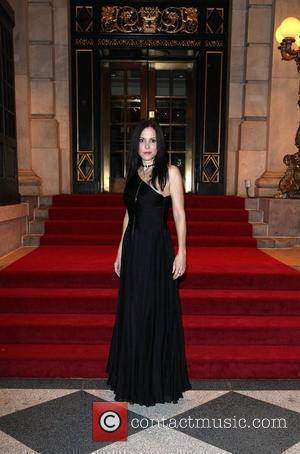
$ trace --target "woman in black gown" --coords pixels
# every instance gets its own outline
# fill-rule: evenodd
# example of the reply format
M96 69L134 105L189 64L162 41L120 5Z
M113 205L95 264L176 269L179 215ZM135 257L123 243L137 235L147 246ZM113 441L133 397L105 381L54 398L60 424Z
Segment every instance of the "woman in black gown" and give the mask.
M127 210L124 218L122 234L116 259L114 265L115 271L120 278L116 317L106 369L108 376L107 383L115 393L115 400L149 406L159 403L177 403L183 392L191 388L187 371L177 278L185 272L186 260L186 229L183 182L179 169L173 165L168 165L168 155L165 150L162 128L154 120L150 119L139 123L133 132L129 153L127 178L123 198ZM178 252L174 258L170 231L167 226L168 209L172 206L178 241Z

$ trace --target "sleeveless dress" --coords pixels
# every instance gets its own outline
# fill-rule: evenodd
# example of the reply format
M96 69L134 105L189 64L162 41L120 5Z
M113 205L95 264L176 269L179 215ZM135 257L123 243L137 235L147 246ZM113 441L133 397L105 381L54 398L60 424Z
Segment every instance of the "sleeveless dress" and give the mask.
M114 392L116 401L123 401L152 407L157 403L177 403L183 392L192 388L188 376L185 354L182 321L177 279L173 281L172 268L174 256L170 232L167 226L168 211L171 204L171 196L164 196L147 184L136 172L124 188L123 199L128 211L129 221L123 237L118 300L116 316L106 368L108 375L107 383Z

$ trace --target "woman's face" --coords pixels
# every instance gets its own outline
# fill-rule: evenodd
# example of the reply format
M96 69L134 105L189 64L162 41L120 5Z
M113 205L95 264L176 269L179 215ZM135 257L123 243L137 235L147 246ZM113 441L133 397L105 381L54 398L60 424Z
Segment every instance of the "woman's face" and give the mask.
M138 153L141 158L145 161L150 161L154 158L157 153L157 149L156 132L152 127L147 127L141 132L139 140L139 149Z

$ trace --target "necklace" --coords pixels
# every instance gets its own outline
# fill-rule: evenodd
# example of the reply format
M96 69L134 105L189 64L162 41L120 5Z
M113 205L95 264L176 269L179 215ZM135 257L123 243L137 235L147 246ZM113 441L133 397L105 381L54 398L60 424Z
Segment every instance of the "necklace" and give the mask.
M147 175L148 179L150 177L151 179L151 175L148 175L148 170L151 169L151 174L152 172L151 166L152 167L154 167L155 163L152 162L152 164L144 164L142 161L142 165L144 177Z
M142 170L144 177L147 177L147 179L151 178L152 170L152 166L153 168L154 164L147 165L143 165L142 163Z

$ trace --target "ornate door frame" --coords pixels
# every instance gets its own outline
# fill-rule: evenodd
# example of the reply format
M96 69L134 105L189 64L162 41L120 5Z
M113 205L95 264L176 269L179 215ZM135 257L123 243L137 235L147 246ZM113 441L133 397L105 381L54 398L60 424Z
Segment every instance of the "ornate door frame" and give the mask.
M125 53L132 49L167 49L171 51L183 51L194 58L197 69L195 131L194 165L192 191L203 194L223 194L225 177L226 103L226 89L228 37L228 1L222 0L184 1L182 6L155 2L141 2L129 1L126 6L122 6L113 1L86 1L70 0L71 16L72 68L72 81L73 157L73 191L78 192L96 192L103 189L102 177L103 173L101 154L101 97L99 53L113 50Z
M17 149L16 128L15 97L14 57L13 40L14 12L8 2L4 1L0 3L0 205L19 203L20 199L18 180Z

